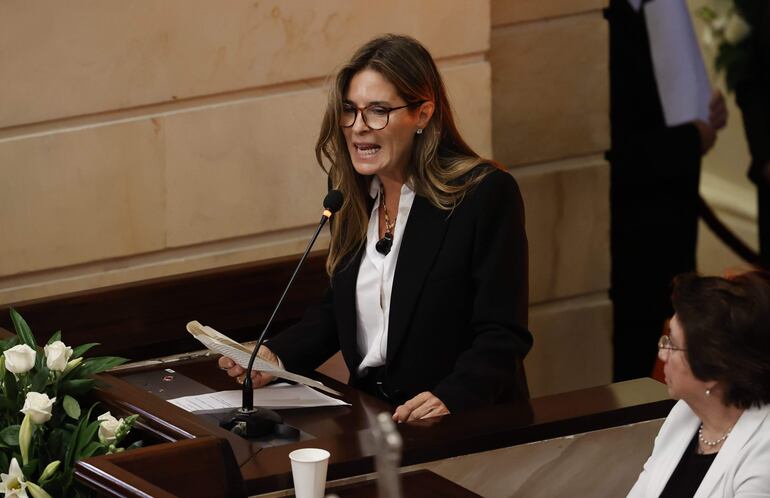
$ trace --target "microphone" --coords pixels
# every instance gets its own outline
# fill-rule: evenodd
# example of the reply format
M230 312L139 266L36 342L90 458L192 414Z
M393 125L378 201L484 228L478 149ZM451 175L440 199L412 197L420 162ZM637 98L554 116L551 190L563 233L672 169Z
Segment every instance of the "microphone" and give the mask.
M242 406L233 413L232 417L220 424L222 426L243 437L251 438L258 437L274 433L284 437L295 437L299 436L299 431L282 423L281 417L275 411L253 406L253 383L251 375L256 356L263 343L267 332L293 282L326 222L343 206L343 195L338 190L330 190L324 199L323 204L324 209L319 223L274 309L259 337L252 353L245 373L245 377L242 387Z

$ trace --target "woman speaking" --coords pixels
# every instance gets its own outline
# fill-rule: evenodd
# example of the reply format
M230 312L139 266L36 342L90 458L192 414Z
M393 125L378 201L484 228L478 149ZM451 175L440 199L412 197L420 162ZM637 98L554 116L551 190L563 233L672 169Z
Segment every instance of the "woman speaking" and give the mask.
M728 279L687 275L675 279L672 301L675 313L670 323L671 335L662 337L659 343L659 357L664 363L667 386L672 397L679 400L666 419L655 441L653 451L628 498L655 497L721 497L770 497L770 274L754 272Z
M321 304L309 310L301 322L273 337L258 355L295 372L311 372L340 349L350 373L350 384L397 405L393 419L406 422L528 396L521 362L533 343L527 327L528 277L527 250L522 199L514 178L476 155L457 131L441 77L428 51L412 38L387 34L367 43L336 73L315 151L319 164L328 173L330 186L343 193L344 203L332 223L327 269L332 281ZM220 358L219 365L235 378L245 373L230 358ZM253 384L260 387L272 379L256 371Z

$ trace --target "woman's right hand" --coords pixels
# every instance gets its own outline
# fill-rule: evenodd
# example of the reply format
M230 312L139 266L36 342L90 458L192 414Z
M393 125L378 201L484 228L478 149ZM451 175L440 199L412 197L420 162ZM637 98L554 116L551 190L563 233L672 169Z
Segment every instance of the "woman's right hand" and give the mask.
M229 376L236 379L239 384L243 383L245 376L245 369L239 365L229 357L221 356L218 361L219 368L226 371ZM269 384L275 377L257 370L252 370L251 375L254 389ZM279 366L279 361L277 356L267 347L263 345L260 348L257 356L264 360Z

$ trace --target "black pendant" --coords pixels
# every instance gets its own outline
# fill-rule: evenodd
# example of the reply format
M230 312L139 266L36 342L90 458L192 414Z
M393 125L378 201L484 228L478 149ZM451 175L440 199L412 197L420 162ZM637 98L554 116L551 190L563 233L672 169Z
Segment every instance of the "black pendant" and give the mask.
M393 241L393 237L391 233L386 232L383 238L377 242L375 247L378 252L386 256L391 250L392 245Z

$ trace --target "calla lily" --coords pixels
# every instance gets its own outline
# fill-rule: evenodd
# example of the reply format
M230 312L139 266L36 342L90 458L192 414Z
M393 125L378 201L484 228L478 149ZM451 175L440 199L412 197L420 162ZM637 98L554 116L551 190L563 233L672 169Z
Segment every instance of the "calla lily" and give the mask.
M42 473L38 481L42 483L52 477L56 471L59 467L61 462L59 459L48 464Z
M63 372L63 375L68 373L74 369L82 363L83 359L83 357L79 357L77 358L69 361L66 366Z
M27 485L29 491L33 498L52 498L50 494L49 494L43 489L34 483L32 482L28 482Z
M7 475L4 473L0 474L0 492L2 492L6 498L28 498L26 490L28 485L21 470L16 458L12 458Z
M26 414L21 424L18 436L21 455L23 464L26 465L29 460L29 449L32 438L34 428L29 414Z

